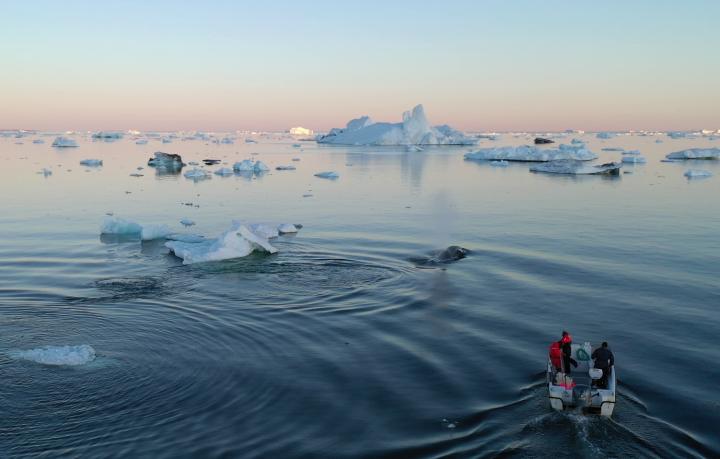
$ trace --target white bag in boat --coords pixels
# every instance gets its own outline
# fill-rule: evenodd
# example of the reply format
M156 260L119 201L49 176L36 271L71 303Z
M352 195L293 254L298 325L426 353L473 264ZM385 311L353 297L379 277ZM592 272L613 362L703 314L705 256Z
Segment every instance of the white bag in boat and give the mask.
M603 374L603 370L598 368L593 368L589 369L589 376L590 376L592 380L598 380L602 378Z

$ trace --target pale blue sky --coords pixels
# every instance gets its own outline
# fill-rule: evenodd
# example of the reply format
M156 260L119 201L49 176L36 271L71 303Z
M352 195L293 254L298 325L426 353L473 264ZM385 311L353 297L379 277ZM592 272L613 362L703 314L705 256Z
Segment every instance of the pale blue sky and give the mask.
M720 2L710 1L463 1L263 2L178 2L2 1L0 5L0 128L81 129L284 129L297 124L322 129L343 124L348 118L367 114L378 120L392 120L417 103L423 103L431 120L465 129L663 129L720 128L720 27Z

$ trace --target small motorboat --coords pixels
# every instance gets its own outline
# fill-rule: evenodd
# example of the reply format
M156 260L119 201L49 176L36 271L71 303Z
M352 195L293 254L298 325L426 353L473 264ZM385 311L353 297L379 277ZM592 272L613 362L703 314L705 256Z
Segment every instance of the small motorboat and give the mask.
M569 373L558 372L549 358L547 364L547 374L548 394L551 407L556 410L561 411L568 409L576 409L588 414L597 414L607 417L612 415L616 400L616 377L614 365L610 367L607 379L603 386L603 369L595 368L591 357L593 350L589 342L583 344L572 344L571 358L577 362L577 367L573 367Z

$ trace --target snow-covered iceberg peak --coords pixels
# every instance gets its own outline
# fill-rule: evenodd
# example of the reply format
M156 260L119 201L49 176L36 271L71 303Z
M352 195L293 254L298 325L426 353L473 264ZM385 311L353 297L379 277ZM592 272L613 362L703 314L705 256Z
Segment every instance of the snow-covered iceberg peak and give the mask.
M467 137L463 133L445 125L432 127L428 121L422 105L418 105L411 111L403 112L402 123L376 123L366 116L349 121L344 129L334 128L328 134L317 137L319 143L353 145L472 145L476 144L476 139Z
M7 355L16 360L25 360L47 365L63 365L74 366L86 364L94 360L96 356L94 348L86 344L81 345L67 346L49 346L28 350L20 350L10 351Z

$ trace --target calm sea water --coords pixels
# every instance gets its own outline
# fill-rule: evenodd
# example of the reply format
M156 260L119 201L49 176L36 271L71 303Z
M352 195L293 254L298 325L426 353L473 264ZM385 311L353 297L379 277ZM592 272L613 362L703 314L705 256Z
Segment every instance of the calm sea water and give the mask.
M720 348L717 337L720 326L720 166L717 162L659 163L666 153L686 148L719 145L711 140L625 136L603 141L586 134L589 147L607 159L620 158L602 147L638 148L649 160L617 178L553 176L529 173L527 163L498 168L462 160L467 147L430 148L415 154L400 148L332 147L261 137L258 144L215 145L193 140L137 145L130 139L98 143L78 137L80 148L51 149L52 137L0 138L0 226L0 456L303 457L706 457L720 455ZM106 212L143 223L165 223L184 231L178 221L185 216L198 222L190 231L211 235L223 231L233 219L303 223L299 235L278 239L279 254L185 267L159 243L100 239L99 225ZM544 384L547 345L567 328L578 341L608 341L616 356L620 397L611 420L550 411ZM251 179L235 175L196 183L181 176L161 176L145 167L142 177L129 177L157 150L182 154L184 161L217 158L231 163L251 156L274 166L293 163L297 171L276 171ZM83 366L50 366L12 358L13 351L51 345L91 345L99 356ZM443 267L419 266L415 259L452 243L472 249L471 257ZM682 174L688 167L712 170L716 177L689 181ZM525 143L527 139L505 135L500 141L482 141L483 146ZM102 158L103 168L87 168L78 164L82 158ZM341 178L331 181L312 177L321 170L336 170ZM54 171L48 178L36 173L45 166Z

